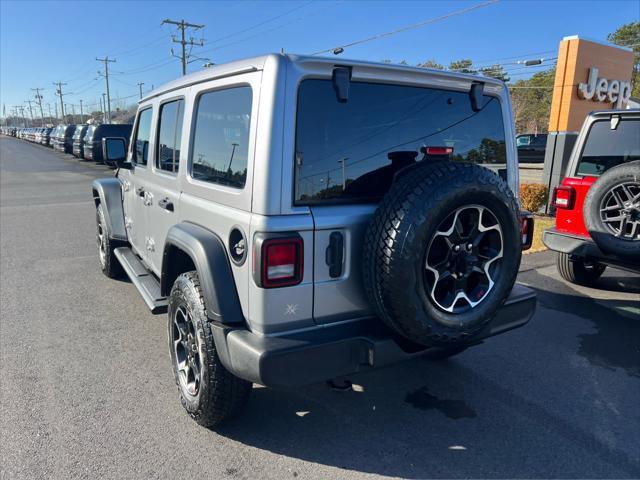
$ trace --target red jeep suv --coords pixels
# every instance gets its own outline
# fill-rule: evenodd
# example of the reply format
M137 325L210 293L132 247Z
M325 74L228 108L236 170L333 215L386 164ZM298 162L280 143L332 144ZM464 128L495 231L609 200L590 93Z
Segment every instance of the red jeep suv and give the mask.
M557 265L560 275L569 282L584 285L594 285L608 265L640 273L640 110L612 110L593 112L585 120L571 155L564 180L553 192L552 204L556 209L556 227L543 232L543 241L547 247L558 252Z

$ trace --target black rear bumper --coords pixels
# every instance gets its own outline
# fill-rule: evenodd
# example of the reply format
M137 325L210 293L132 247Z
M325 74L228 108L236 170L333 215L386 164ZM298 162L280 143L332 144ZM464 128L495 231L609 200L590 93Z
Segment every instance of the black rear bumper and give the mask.
M544 231L542 239L544 244L551 250L571 255L576 258L585 258L598 261L601 263L636 272L640 271L640 262L635 262L628 260L622 259L615 255L608 254L602 251L592 239L560 232L555 228L551 228Z
M379 319L370 318L351 322L321 327L282 336L266 336L255 334L244 328L234 328L217 324L212 327L217 351L226 368L240 378L270 387L292 387L315 383L387 365L424 354L428 349L398 339ZM492 321L478 337L474 339L474 343L480 343L484 339L524 325L530 320L536 308L536 293L529 288L516 284L504 305L497 313Z

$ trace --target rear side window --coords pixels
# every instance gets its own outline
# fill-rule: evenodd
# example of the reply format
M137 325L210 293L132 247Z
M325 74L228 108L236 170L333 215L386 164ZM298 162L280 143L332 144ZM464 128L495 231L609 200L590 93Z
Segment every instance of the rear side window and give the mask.
M331 80L304 80L299 87L297 109L295 175L296 204L306 204L377 201L387 192L396 172L417 162L434 159L428 152L446 151L450 161L479 163L488 166L502 175L506 175L505 131L500 101L496 97L485 96L479 111L473 111L468 93L430 88L356 82L351 82L348 101L343 103L338 102Z
M133 162L139 165L147 165L151 130L152 110L151 108L147 108L139 113L134 143L133 153L132 158Z
M591 125L578 165L576 174L599 176L607 170L622 163L640 159L640 119L626 119L622 118L615 129L611 129L611 123L609 119L597 121Z
M184 106L184 100L180 99L163 104L160 109L160 115L156 148L156 167L162 170L177 173L179 166Z
M209 92L201 95L198 100L193 146L191 154L191 174L194 179L243 189L246 181L248 160L248 149L252 102L252 89L247 86Z

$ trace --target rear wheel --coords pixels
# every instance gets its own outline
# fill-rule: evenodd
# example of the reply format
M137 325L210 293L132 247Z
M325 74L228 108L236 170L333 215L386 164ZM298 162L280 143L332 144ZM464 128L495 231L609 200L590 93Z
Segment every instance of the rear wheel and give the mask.
M114 249L122 245L111 239L102 204L99 204L96 209L96 223L97 229L96 236L96 240L98 248L99 259L102 272L109 278L119 278L124 274L122 267L114 253Z
M559 252L557 255L557 268L559 273L563 279L571 283L586 286L592 286L596 284L598 280L605 270L607 266L594 261L582 258L573 258L568 254Z
M182 274L176 279L169 298L168 313L168 333L170 353L175 379L180 395L181 403L190 416L199 424L206 427L214 427L235 415L245 406L252 388L252 384L233 375L223 366L217 353L210 324L206 314L202 292L197 272L193 271Z

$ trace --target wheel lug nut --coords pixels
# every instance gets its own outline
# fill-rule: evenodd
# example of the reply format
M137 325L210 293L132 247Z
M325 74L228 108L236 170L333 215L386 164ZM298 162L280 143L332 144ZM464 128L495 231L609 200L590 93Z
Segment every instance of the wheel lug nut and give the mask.
M454 247L454 251L458 251L460 250L460 246L459 245L455 245Z
M467 249L470 250L471 250L473 246L470 242L467 246Z

